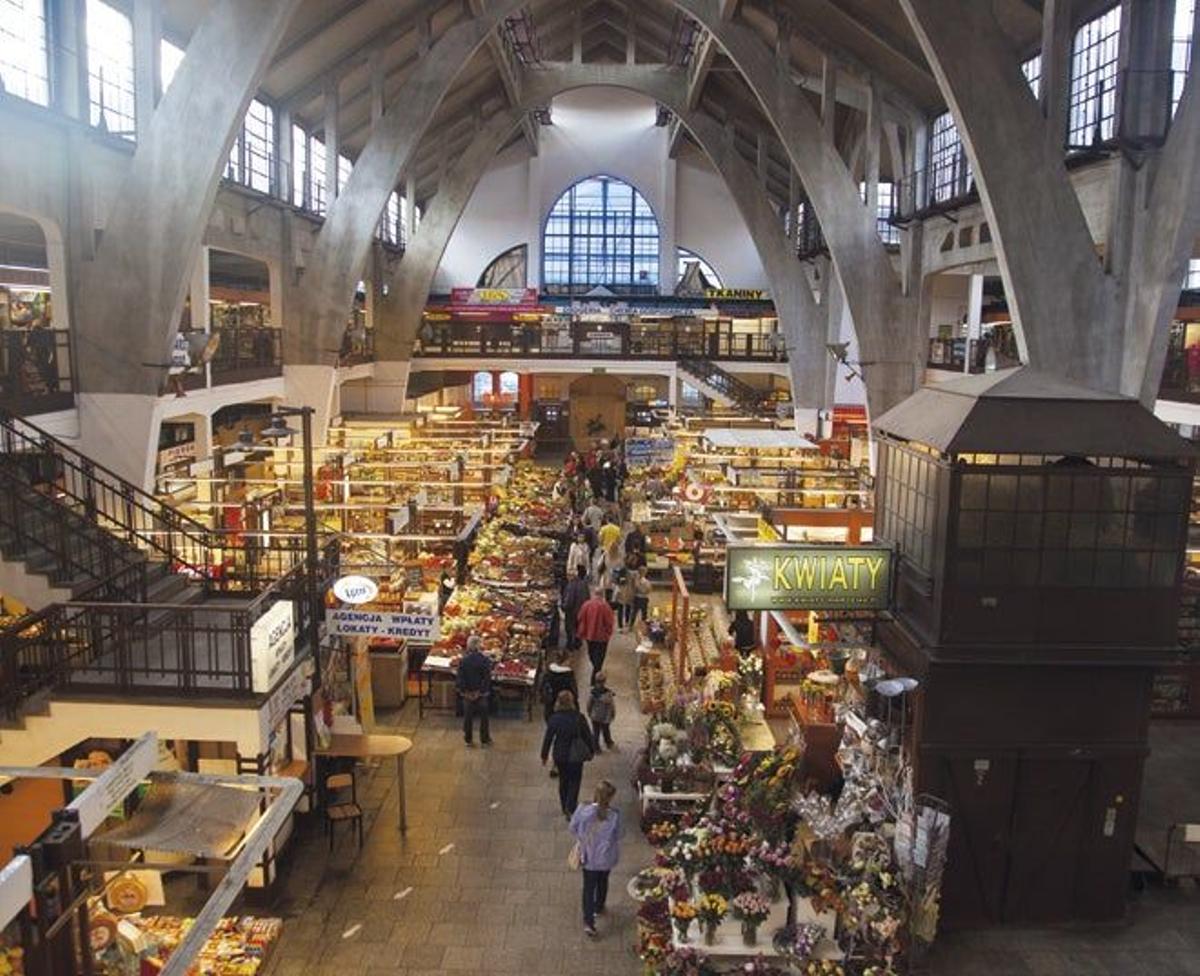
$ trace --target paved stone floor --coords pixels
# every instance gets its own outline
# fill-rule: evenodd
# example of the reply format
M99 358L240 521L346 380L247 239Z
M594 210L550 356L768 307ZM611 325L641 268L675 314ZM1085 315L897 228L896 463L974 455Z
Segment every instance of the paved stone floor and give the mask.
M606 667L620 702L615 732L620 751L601 755L586 770L583 795L602 776L617 785L626 824L621 865L613 875L609 914L595 943L584 938L580 914L580 878L564 866L570 842L558 809L556 787L537 760L543 722L503 717L493 722L494 748L466 749L454 717L446 713L427 714L419 723L413 701L399 713L398 724L416 743L407 760L409 831L398 833L394 766L389 761L360 776L361 796L368 813L366 844L360 853L347 830L330 856L319 828L309 827L290 854L283 901L275 909L286 918L284 937L272 964L271 976L420 976L437 973L636 976L642 969L632 951L635 906L622 892L629 876L650 860L651 853L637 829L634 796L629 780L644 722L636 707L632 639L622 635L613 640ZM1187 883L1176 889L1151 888L1132 899L1128 924L1099 929L1007 930L944 935L923 971L940 976L1200 976L1200 892ZM580 653L579 674L585 682L589 669ZM1200 778L1195 763L1178 772Z

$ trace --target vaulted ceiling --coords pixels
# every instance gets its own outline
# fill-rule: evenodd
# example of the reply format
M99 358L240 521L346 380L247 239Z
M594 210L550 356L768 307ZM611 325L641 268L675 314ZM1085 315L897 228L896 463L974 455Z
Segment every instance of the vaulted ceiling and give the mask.
M733 130L737 147L764 172L768 193L781 202L788 198L789 165L757 102L735 67L714 48L708 52L704 32L669 0L531 0L520 15L509 19L462 70L412 164L421 202L435 193L439 174L466 147L479 123L515 99L506 59L530 67L579 57L585 62L685 63L702 56L707 67L699 89L698 106ZM304 0L274 55L261 90L272 102L291 111L293 119L320 134L332 98L336 97L340 150L354 159L370 135L373 72L382 71L384 105L402 111L393 101L423 52L452 26L486 8L487 0ZM817 93L826 58L832 59L839 71L837 139L849 159L862 128L867 78L873 79L893 115L910 119L941 110L943 98L898 2L887 0L721 0L729 15L747 24L772 48L785 36L788 61L795 83ZM1042 0L969 0L991 3L1018 56L1034 53L1040 42ZM169 38L184 45L214 0L164 0L164 28ZM536 142L536 126L529 122L515 138ZM1099 8L1112 0L1078 0L1076 7ZM885 175L892 167L885 150L883 164Z

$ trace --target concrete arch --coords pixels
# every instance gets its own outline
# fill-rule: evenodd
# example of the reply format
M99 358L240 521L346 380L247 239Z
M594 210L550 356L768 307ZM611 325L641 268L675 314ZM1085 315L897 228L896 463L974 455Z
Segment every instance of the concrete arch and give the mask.
M875 231L875 214L868 212L845 162L805 94L791 80L774 53L748 25L723 17L723 0L672 0L673 4L707 29L741 74L770 121L806 191L819 220L856 328L871 412L876 414L899 402L919 386L925 365L925 341L916 321L917 303L912 295L905 295L887 252Z
M528 0L497 0L483 13L452 26L422 58L411 76L404 83L388 111L378 120L341 193L332 203L317 238L297 302L299 327L285 338L285 360L290 364L314 365L329 361L327 350L336 349L357 281L371 246L373 234L389 198L453 81L495 28L506 17L518 11Z
M976 177L1025 361L1090 386L1141 398L1149 407L1156 397L1166 352L1167 332L1200 221L1195 208L1179 204L1200 194L1200 98L1192 72L1164 147L1156 154L1142 152L1136 166L1123 155L1110 227L1101 262L1064 162L1061 108L1049 105L1041 111L988 4L962 4L952 0L900 0L956 122ZM1122 26L1123 102L1134 113L1148 111L1142 87L1155 85L1155 63L1133 63L1163 41L1149 39L1163 11L1157 0L1125 4ZM1061 4L1046 16L1059 17L1047 56L1061 74L1069 52L1070 34ZM1042 81L1051 102L1065 101L1064 79L1053 73Z
M671 109L691 132L727 184L747 224L768 275L790 351L789 364L795 405L812 409L824 406L826 352L824 323L802 269L752 167L730 145L724 128L712 118L687 107L684 75L676 70L646 66L607 65L573 65L542 69L531 80L525 106L488 120L449 172L423 219L421 230L406 252L397 283L382 306L375 347L381 360L407 361L411 356L416 330L435 274L447 244L480 179L529 106L546 103L572 89L597 85L621 88L649 96Z

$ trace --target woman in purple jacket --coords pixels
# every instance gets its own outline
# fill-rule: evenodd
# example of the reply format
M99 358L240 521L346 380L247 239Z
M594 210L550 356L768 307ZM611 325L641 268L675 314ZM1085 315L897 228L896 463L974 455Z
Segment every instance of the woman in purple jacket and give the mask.
M610 806L616 793L615 787L606 779L596 785L593 803L580 806L571 818L569 829L576 839L580 849L583 880L582 906L585 932L590 937L596 937L595 916L605 912L609 875L619 858L619 839L621 831L620 812Z

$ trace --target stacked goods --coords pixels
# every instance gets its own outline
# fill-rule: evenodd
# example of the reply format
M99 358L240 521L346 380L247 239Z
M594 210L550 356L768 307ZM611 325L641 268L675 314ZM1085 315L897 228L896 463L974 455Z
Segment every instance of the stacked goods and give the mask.
M456 669L469 636L475 634L481 637L484 651L495 663L493 673L495 677L524 676L538 668L542 643L548 630L548 618L555 608L553 592L534 590L516 595L471 582L457 588L443 610L440 639L431 648L432 655L450 658L450 668Z
M555 540L539 536L519 536L499 527L499 522L491 522L481 530L470 563L474 577L478 582L527 587L552 587L555 583L555 569L558 544Z

